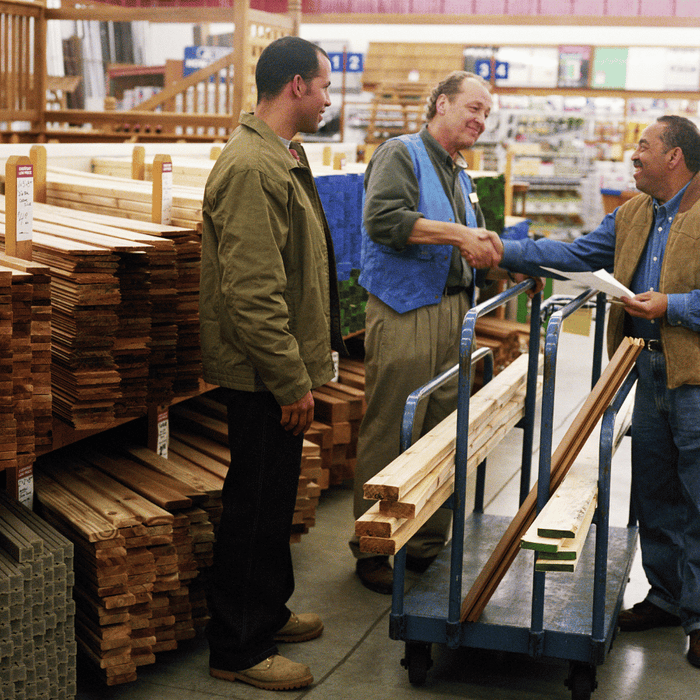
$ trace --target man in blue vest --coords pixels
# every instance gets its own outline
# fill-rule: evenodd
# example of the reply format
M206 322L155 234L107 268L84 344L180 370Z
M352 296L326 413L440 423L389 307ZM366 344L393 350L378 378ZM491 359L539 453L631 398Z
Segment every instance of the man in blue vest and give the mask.
M359 434L355 487L355 519L361 516L372 503L363 499L363 484L398 456L402 415L407 395L458 362L460 327L474 297L475 267L486 268L498 261L498 234L486 230L473 186L460 151L472 147L483 132L493 102L486 83L474 74L456 70L434 88L427 102L426 125L419 133L388 140L375 151L365 174L361 284L370 292L366 310L365 362L367 409ZM408 544L407 566L422 572L445 546L450 522L448 511L439 511ZM381 593L391 593L394 574L387 558L360 553L357 537L351 538L350 547L357 560L356 571L365 587ZM416 438L428 431L457 408L457 381L438 390L420 405L416 416Z

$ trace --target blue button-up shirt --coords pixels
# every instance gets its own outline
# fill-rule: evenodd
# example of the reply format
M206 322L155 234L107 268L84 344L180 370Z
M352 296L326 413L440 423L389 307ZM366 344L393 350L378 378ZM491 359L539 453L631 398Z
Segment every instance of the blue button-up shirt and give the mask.
M605 217L598 228L568 243L545 238L535 241L529 239L512 241L504 240L504 254L501 266L510 271L547 277L552 275L541 267L548 267L564 271L592 271L604 269L612 274L614 261L616 210ZM677 212L687 185L664 205L653 200L655 217L653 227L643 254L630 285L630 290L637 294L647 291L658 291L663 256L671 225ZM688 293L668 295L667 321L672 325L682 325L700 333L700 290L693 290ZM625 332L636 337L651 338L660 338L660 326L659 319L649 321L627 315Z

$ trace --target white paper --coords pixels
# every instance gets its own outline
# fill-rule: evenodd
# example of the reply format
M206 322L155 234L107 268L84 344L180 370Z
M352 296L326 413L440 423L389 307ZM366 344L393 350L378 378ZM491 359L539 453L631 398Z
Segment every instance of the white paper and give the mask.
M582 286L603 292L614 298L619 298L622 296L635 297L634 293L619 282L609 273L603 269L593 272L566 272L544 267L543 269L566 278Z

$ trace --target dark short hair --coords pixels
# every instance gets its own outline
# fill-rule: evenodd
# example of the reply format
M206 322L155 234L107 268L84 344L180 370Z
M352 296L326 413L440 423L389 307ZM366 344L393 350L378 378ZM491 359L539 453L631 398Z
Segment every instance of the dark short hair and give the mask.
M326 52L318 46L302 38L293 36L285 36L274 41L265 48L259 57L256 67L255 74L258 103L263 99L271 99L279 95L286 84L298 74L305 82L309 82L319 74L319 54L328 57Z
M424 117L426 122L430 122L437 113L436 102L440 95L444 94L451 103L454 100L455 96L461 92L464 81L467 79L473 80L490 90L489 84L478 75L471 72L458 70L451 73L433 88L427 100Z
M686 166L691 172L697 173L700 169L700 132L695 124L687 118L675 115L667 115L658 118L657 121L663 123L666 127L661 134L660 137L667 150L679 147L683 154Z

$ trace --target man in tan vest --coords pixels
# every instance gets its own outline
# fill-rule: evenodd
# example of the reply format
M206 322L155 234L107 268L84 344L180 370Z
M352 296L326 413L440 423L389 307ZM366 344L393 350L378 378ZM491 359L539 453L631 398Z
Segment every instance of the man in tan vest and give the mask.
M638 520L643 565L650 587L645 600L620 613L618 622L623 632L681 625L689 636L688 661L700 668L700 208L700 132L689 119L667 115L645 129L632 158L637 188L642 192L607 216L597 229L569 243L550 240L503 241L501 266L512 272L547 276L544 266L564 271L608 270L636 296L622 298L624 306L612 306L608 327L608 350L611 354L625 335L645 339L645 347L637 362L638 379L632 426L632 504Z

